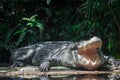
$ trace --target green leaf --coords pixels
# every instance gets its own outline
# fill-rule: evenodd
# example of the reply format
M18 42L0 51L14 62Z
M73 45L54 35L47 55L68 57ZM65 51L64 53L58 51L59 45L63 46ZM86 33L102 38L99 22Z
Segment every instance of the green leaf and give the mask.
M30 30L28 30L26 31L32 34L36 31Z
M33 23L30 23L30 22L25 25L28 26L33 27Z
M30 19L28 18L22 18L22 20L26 21L30 21Z
M39 15L36 15L38 14L34 15L30 17L30 21L32 21L32 19L33 19L37 16Z
M35 18L34 18L30 20L33 22L36 22Z
M110 51L112 47L112 43L110 39L109 39L107 47L109 51Z
M17 47L24 39L26 34L26 32L24 33L22 33L17 41L15 46Z
M24 29L16 31L13 35L21 34L25 32L27 28L24 28Z
M73 25L72 30L73 32L79 29L80 27L80 23L76 23L78 24Z
M45 29L44 28L42 24L43 23L37 23L38 24L36 26L41 30Z

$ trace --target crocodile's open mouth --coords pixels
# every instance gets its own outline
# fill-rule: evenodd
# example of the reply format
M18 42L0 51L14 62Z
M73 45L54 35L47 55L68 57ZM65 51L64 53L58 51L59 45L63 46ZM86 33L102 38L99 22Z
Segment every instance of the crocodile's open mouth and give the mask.
M84 63L82 66L88 68L86 69L90 69L91 70L96 68L100 66L101 65L101 61L100 57L98 53L98 50L100 50L102 46L102 40L101 39L97 37L94 37L90 39L82 42L81 41L80 45L77 46L78 52L78 54L81 54L77 56L82 56L82 59Z

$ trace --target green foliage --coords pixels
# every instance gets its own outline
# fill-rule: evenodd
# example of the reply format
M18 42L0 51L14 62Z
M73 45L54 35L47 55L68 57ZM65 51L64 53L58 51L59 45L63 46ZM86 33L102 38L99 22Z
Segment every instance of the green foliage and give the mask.
M36 19L37 15L34 15L29 18L22 18L18 24L17 24L15 28L11 29L9 27L5 27L5 25L1 25L0 30L0 34L3 34L1 37L0 47L3 48L5 48L7 50L12 50L12 49L17 47L20 46L21 43L25 43L28 44L38 42L42 40L42 35L44 28L44 27L41 21ZM15 39L15 43L14 41L13 39ZM28 40L29 38L31 40ZM25 40L26 38L27 40Z
M118 0L115 1L111 0L106 1L92 0L87 0L86 2L81 5L78 9L78 14L82 15L83 17L82 16L82 21L78 22L80 23L79 27L81 28L76 29L80 32L82 31L81 35L86 36L96 35L102 38L103 39L103 43L104 47L103 46L104 52L107 52L111 54L111 55L115 55L116 53L116 57L120 58L119 51L120 47L119 49L120 41L119 43L120 37L119 38L120 34L120 25L119 21L120 23L119 17L120 19L120 10L119 12L120 6L120 1ZM87 28L86 30L84 29Z
M46 41L50 40L54 41L61 40L67 40L78 41L83 39L87 39L93 36L97 36L103 39L103 47L102 49L105 54L108 54L116 56L118 58L120 58L119 52L120 48L119 46L120 44L120 0L34 0L36 1L30 0L9 0L9 4L6 0L2 0L0 4L0 23L1 21L0 28L0 35L1 33L0 42L0 47L3 47L9 50L18 47L34 43L41 41ZM39 15L34 15L34 14L38 14Z
M12 44L11 40L11 36L13 32L13 30L8 31L6 30L9 30L9 27L4 27L7 25L0 25L0 32L1 36L0 41L0 49L5 48L8 50L8 49L12 50L10 49L14 48L14 41Z
M15 36L19 36L17 42L16 41L16 46L19 46L22 41L23 43L24 39L28 38L27 37L30 39L32 39L32 41L37 42L41 40L42 38L42 33L44 29L43 24L40 22L41 21L36 19L37 15L34 15L29 18L23 18L21 19L19 24L18 25L16 30L13 35ZM29 40L27 41L28 45L31 41Z

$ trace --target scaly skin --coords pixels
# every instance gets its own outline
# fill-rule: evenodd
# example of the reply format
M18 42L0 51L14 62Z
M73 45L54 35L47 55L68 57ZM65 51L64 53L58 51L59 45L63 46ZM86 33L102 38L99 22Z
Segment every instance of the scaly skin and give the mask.
M16 67L14 66L23 66L27 64L36 65L38 65L41 72L42 71L48 71L52 66L56 66L61 65L59 66L64 66L72 68L84 68L90 70L94 70L98 68L103 65L105 61L113 65L119 65L120 63L120 62L116 61L116 59L112 58L113 61L106 61L112 59L111 58L110 56L108 60L108 57L103 55L101 49L102 45L102 41L101 39L97 37L94 37L88 40L77 42L66 41L62 41L42 42L32 45L31 45L17 49L16 49L10 52L12 53L11 58L13 62L14 63L10 66Z

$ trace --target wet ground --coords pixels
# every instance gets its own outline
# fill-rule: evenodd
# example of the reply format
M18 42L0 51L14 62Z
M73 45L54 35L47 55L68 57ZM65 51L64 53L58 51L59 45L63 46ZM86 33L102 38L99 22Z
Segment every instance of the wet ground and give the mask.
M71 70L68 68L61 67L53 68L48 72L42 72L42 73L38 71L38 68L34 66L30 67L32 66L26 66L28 67L16 68L4 67L0 67L0 80L120 80L120 70L108 71L92 71L76 70Z

